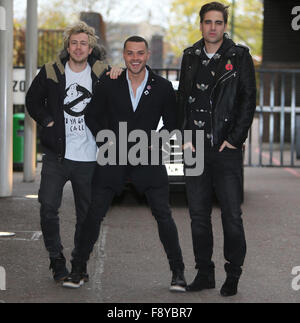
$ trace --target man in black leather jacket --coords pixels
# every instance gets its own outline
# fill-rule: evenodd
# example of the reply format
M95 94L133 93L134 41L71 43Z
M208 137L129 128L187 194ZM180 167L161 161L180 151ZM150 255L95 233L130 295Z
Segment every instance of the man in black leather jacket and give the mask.
M226 261L225 268L227 278L221 289L221 295L228 296L236 294L239 279L241 274L246 252L246 244L242 218L241 204L242 200L242 147L247 137L249 129L253 120L256 104L256 87L254 66L248 48L234 43L225 33L227 25L228 8L216 1L202 6L200 13L200 23L203 38L198 42L184 51L178 95L179 104L178 112L181 130L190 130L194 133L198 130L204 130L204 170L201 176L186 176L186 185L191 221L194 255L198 272L193 282L187 286L187 291L198 291L215 287L214 265L212 261L213 245L213 238L211 218L213 191L215 191L221 210L224 238L224 256ZM184 149L195 149L195 140L185 144Z

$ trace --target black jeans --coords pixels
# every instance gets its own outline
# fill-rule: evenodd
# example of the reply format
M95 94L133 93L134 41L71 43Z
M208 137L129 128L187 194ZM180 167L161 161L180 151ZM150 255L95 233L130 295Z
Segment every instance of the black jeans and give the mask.
M241 274L241 267L244 262L246 251L246 246L245 235L243 226L241 206L242 200L242 150L225 148L221 153L215 148L205 149L204 166L204 171L201 176L193 177L186 176L186 184L188 201L191 220L192 236L195 259L197 269L204 274L212 272L214 268L214 263L212 262L213 246L213 236L211 220L213 197L214 191L220 205L224 237L224 257L228 263L225 268L227 273L238 276Z
M169 190L168 185L160 188L151 188L146 191L145 194L153 215L157 221L159 236L168 258L171 270L184 269L184 265L176 225L172 217L169 205ZM99 236L101 223L103 220L112 202L115 192L110 188L101 187L98 183L102 179L97 177L97 170L95 174L92 187L92 202L86 219L82 229L78 248L73 252L73 262L84 262L88 261L91 252Z
M63 249L62 242L61 244L59 217L58 215L62 200L63 189L67 181L71 181L73 192L77 219L75 232L74 243L76 248L81 227L86 215L91 199L91 183L96 163L94 162L81 162L64 160L61 164L53 154L48 154L43 156L43 164L41 174L41 181L39 193L39 201L41 205L40 212L41 222L41 226L45 245L50 257L54 258L60 255Z

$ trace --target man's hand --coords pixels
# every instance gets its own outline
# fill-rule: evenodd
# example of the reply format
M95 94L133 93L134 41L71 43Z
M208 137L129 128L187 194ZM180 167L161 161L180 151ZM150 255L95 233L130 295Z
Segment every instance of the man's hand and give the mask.
M184 150L188 149L188 148L192 150L192 152L195 152L196 151L194 146L193 146L192 142L188 142L183 145L182 146L183 151Z
M237 149L236 147L232 145L228 142L225 140L221 146L219 150L219 152L222 152L224 149L226 147L230 149Z
M50 122L47 126L48 127L53 127L54 125L54 121Z
M113 79L118 79L118 78L122 73L124 71L123 68L117 67L118 66L113 66L110 71L106 73L106 75L110 75L110 78Z

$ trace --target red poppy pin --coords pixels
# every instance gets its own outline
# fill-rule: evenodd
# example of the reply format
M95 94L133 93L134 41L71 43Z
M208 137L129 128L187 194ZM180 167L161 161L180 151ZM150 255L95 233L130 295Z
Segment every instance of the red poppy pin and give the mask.
M226 70L229 71L233 70L233 65L232 65L230 60L229 59L225 67Z

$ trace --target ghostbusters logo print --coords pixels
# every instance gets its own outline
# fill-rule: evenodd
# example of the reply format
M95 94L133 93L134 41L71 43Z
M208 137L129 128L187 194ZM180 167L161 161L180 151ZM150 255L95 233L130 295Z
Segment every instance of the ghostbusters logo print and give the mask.
M85 135L85 124L84 115L88 104L90 103L92 95L87 89L81 86L76 83L69 86L66 90L64 102L65 119L66 133L69 135Z

